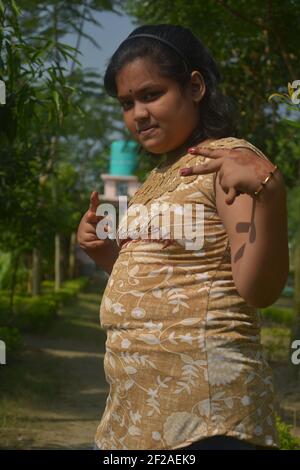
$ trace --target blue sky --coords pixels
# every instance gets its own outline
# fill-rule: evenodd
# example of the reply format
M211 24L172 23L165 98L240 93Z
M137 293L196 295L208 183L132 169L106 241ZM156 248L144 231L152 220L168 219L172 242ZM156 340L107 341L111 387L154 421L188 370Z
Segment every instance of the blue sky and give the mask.
M128 15L122 14L122 16L109 12L100 12L94 15L94 17L103 27L100 27L90 23L85 24L84 32L95 39L101 48L101 49L96 48L88 39L82 38L79 49L83 55L78 55L78 59L84 68L95 68L103 78L107 63L107 62L119 45L130 33L137 26L133 24L132 19ZM76 35L67 35L62 41L74 47L76 46ZM117 139L122 136L116 131L111 134L111 139Z
M84 31L95 39L101 47L99 51L89 40L82 38L80 49L83 55L79 55L78 59L84 67L91 67L96 68L103 76L106 65L110 57L119 45L129 34L136 26L132 23L132 19L128 16L124 14L120 16L114 13L106 12L100 12L94 15L95 19L101 23L102 28L94 25L86 23ZM63 40L74 47L76 40L75 36L69 35Z

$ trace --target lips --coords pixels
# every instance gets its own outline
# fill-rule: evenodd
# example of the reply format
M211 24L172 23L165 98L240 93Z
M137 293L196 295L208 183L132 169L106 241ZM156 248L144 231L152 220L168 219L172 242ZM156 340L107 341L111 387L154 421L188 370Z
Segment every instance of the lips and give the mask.
M145 130L143 130L139 132L139 135L140 139L144 140L150 138L156 134L159 126L155 126L153 127L148 128Z
M138 129L138 133L140 133L148 131L151 129L157 128L159 126L157 125L151 125L153 126L149 126L144 128Z

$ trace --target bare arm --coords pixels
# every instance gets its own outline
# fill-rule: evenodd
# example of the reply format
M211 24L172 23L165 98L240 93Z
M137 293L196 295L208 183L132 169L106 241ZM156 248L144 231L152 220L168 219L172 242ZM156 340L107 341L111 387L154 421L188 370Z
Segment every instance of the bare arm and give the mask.
M279 170L274 175L260 193L257 200L246 194L239 195L232 206L225 203L226 195L220 185L218 175L216 179L216 198L217 210L227 231L231 247L231 261L233 276L237 289L241 296L251 305L262 308L272 304L277 300L286 282L289 270L288 233L287 226L286 194L283 177Z
M110 240L105 247L105 249L100 248L90 251L86 250L86 252L90 258L94 260L96 264L105 270L109 275L113 268L114 264L118 257L119 253L119 248L115 240Z
M90 202L90 206L87 212L83 216L80 222L77 233L77 240L79 245L90 258L94 260L96 264L104 269L109 275L111 272L114 264L119 254L119 248L116 241L108 238L104 239L99 239L96 232L96 228L99 221L100 221L105 217L96 215L97 208L100 202L97 191L91 193ZM104 227L104 229L107 233L108 228Z

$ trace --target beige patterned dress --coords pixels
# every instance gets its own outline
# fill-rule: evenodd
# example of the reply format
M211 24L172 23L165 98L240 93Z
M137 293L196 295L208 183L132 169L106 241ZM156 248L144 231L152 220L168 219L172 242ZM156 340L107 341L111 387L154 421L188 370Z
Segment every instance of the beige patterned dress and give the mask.
M100 322L107 335L104 363L105 376L110 388L105 409L95 435L95 443L101 449L158 449L162 450L182 448L208 436L227 435L267 448L278 448L278 437L275 424L273 381L272 371L265 359L260 340L260 311L247 304L237 291L233 280L231 266L231 252L227 233L216 210L215 191L216 173L181 177L178 168L194 165L209 159L199 155L186 154L166 169L155 168L132 198L127 213L119 225L117 241L121 249L106 286L100 308ZM201 205L203 217L199 224L196 210L191 210L187 223L195 223L196 231L203 232L202 247L190 244L191 235L174 238L176 219L172 218L161 239L134 238L134 227L143 228L150 234L153 213L149 210L149 217L129 214L129 210L133 203L143 203L148 209L150 204L174 204L179 215L183 204ZM234 138L224 138L211 142L210 147L250 147L262 158L268 158L248 141ZM132 241L126 241L125 233L132 235Z

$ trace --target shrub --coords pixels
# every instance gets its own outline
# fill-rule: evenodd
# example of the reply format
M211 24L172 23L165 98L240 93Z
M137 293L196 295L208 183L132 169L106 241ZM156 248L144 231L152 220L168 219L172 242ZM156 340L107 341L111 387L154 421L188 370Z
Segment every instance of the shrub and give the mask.
M88 278L76 278L78 279L71 280L64 282L62 288L58 290L60 291L54 292L55 297L59 300L61 304L69 303L71 301L77 296L78 292L79 292L85 288L88 282Z
M261 332L261 341L263 345L265 351L267 355L267 360L276 361L280 362L289 360L290 340L290 328L284 326L268 327L262 327Z
M25 297L17 297L15 304L15 325L22 330L38 332L42 331L44 328L48 327L57 314L57 301L49 296Z
M300 450L300 441L291 435L290 431L291 427L292 426L288 425L281 420L279 416L276 416L276 425L279 436L279 446L280 450Z
M82 277L80 278L74 279L66 281L64 284L64 288L70 289L71 290L75 293L76 293L84 289L88 284L88 278L84 277Z
M9 316L9 298L6 292L7 291L1 291L0 294L0 325L2 325L3 326L8 324Z
M269 307L262 309L261 310L262 316L268 320L270 320L276 323L278 323L283 324L287 326L291 326L293 324L293 320L294 314L293 310L289 308L282 308L273 306L269 306Z
M4 327L0 327L0 340L4 341L6 348L6 354L15 353L21 349L23 345L23 343L20 332L17 328Z
M51 291L51 293L54 289L54 281L52 280L43 280L41 286L42 284L42 289L43 293L45 291Z
M64 283L62 288L58 292L54 292L54 281L44 281L42 285L47 293L34 297L27 295L15 295L14 300L14 313L13 318L10 313L9 304L9 295L8 291L0 291L0 324L4 326L8 327L12 324L21 330L36 332L43 332L57 316L57 312L62 305L72 301L79 291L83 289L88 283L88 278L78 278Z
M41 330L45 326L49 325L50 321L55 318L59 307L59 300L52 295L46 295L34 297L26 295L16 295L14 298L14 315L11 314L9 306L9 297L7 292L6 292L0 296L0 324L3 326L9 326L13 325L22 330Z
M72 293L69 289L65 288L62 288L58 290L60 291L53 292L52 295L56 300L59 304L61 306L70 302L76 295L77 294Z
M62 289L67 289L75 293L76 293L83 289L87 286L88 282L88 278L84 277L74 279L65 281L62 286ZM43 291L55 292L54 291L54 281L52 280L46 280L42 281L42 287Z

